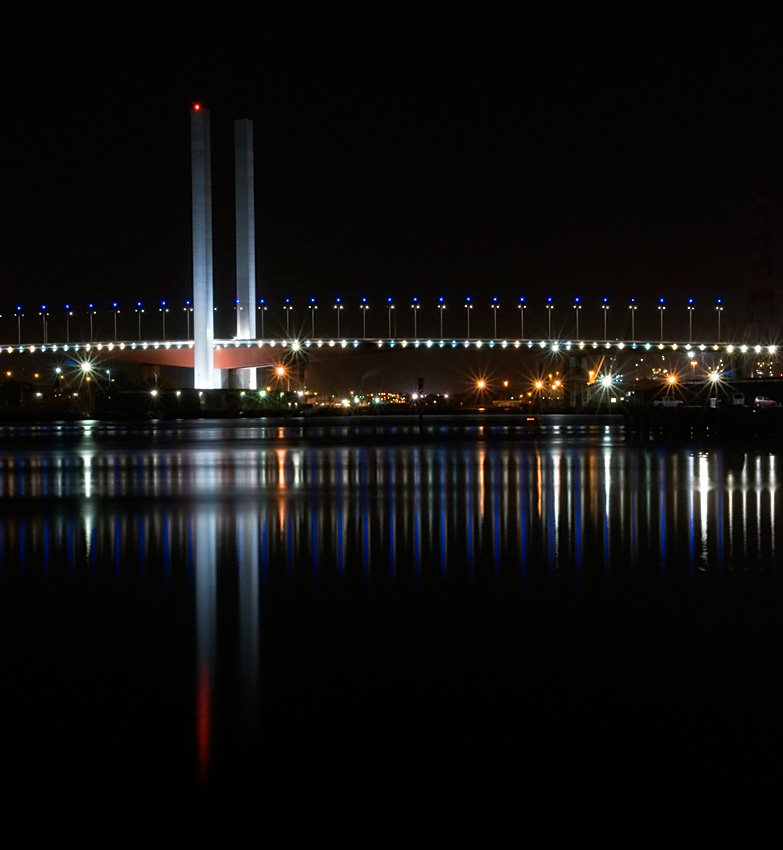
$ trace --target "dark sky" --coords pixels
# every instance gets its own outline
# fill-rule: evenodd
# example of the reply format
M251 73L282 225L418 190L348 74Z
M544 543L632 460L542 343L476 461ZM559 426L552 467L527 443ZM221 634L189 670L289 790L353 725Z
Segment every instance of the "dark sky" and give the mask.
M518 326L517 300L524 295L530 305L527 322L544 325L546 297L555 298L555 325L573 327L573 298L583 298L582 322L599 334L601 297L611 298L614 335L623 336L629 296L639 300L638 329L658 332L657 298L667 298L667 321L686 323L686 298L696 299L695 325L712 329L719 295L728 305L725 321L744 319L754 278L752 258L758 237L757 199L762 188L771 200L772 283L779 286L782 123L778 92L781 78L780 32L769 28L571 28L394 26L373 28L313 25L146 31L5 29L0 42L0 70L4 84L0 311L6 321L18 302L31 314L47 302L55 312L65 301L81 304L182 303L189 295L191 270L189 108L196 99L210 108L212 120L217 302L228 317L233 295L233 118L254 119L259 289L270 305L269 321L288 296L301 322L311 295L327 310L338 295L347 304L344 322L358 322L360 296L368 296L380 334L386 296L396 297L400 322L410 322L410 298L419 296L424 333L437 329L436 298L446 296L451 333L463 333L465 296L476 302L473 323L489 327L491 297L500 298L501 333L513 334Z

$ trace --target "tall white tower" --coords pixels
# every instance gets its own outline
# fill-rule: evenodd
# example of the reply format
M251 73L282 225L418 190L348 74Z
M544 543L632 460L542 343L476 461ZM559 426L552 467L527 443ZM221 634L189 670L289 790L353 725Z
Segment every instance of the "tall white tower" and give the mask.
M214 336L212 203L211 198L211 156L209 111L196 103L191 109L192 208L193 276L194 388L199 389L211 389L215 387L213 340Z
M254 179L253 125L251 120L241 119L234 122L235 139L236 274L237 339L256 339L256 273L255 248ZM239 383L245 388L254 390L257 386L255 369L240 370Z

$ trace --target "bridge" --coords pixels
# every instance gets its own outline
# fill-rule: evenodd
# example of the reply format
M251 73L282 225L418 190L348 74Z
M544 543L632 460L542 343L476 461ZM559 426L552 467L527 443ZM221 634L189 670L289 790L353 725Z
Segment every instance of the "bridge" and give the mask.
M300 356L303 360L377 351L482 350L512 351L547 357L585 358L585 369L607 358L650 351L698 360L704 372L725 369L726 364L749 358L777 364L778 346L767 342L727 342L721 340L722 299L716 299L717 341L693 342L693 298L687 302L688 341L664 339L665 302L661 297L656 304L660 331L658 340L636 340L637 303L632 297L627 307L631 339L610 339L607 325L610 306L606 297L601 303L602 333L589 339L580 334L579 321L583 305L577 297L567 312L574 321L574 335L569 338L553 331L554 298L544 299L546 333L536 339L525 333L526 298L515 303L519 335L505 337L498 333L499 298L489 300L484 324L475 320L471 334L471 315L478 304L469 297L463 300L465 335L444 334L445 298L435 301L431 327L439 327L437 335L423 337L422 304L415 296L410 303L413 334L398 336L394 298L387 298L376 321L388 332L380 337L367 332L369 301L362 297L352 326L361 328L359 335L345 335L350 322L340 320L346 305L338 298L334 301L335 336L316 336L316 299L309 299L307 328L291 332L293 306L287 297L283 303L284 320L277 323L286 330L275 338L264 333L266 300L256 297L253 134L251 121L235 121L236 275L236 334L228 338L216 337L213 283L211 169L209 111L196 103L191 110L191 155L193 266L193 291L182 312L172 307L169 332L173 339L166 339L166 319L169 308L164 300L158 309L161 320L161 337L142 339L143 305L136 301L136 340L127 339L129 327L122 328L126 339L118 339L119 303L112 303L113 333L108 340L97 322L95 304L88 304L89 333L83 316L75 318L68 304L54 331L60 341L50 341L51 311L43 304L39 313L40 342L22 342L22 307L14 312L16 343L4 342L0 334L0 354L66 355L89 368L97 359L193 369L193 388L211 389L226 386L257 388L257 371ZM492 334L479 337L475 331L484 331L491 315Z
M376 352L396 352L477 351L511 352L551 363L560 360L582 364L581 372L592 381L621 376L633 357L659 353L667 362L666 372L675 371L695 377L696 366L702 379L717 378L724 373L733 370L770 377L781 374L780 354L783 349L777 344L717 342L584 339L502 338L456 338L280 337L260 339L213 339L211 345L211 366L215 373L228 375L238 370L274 369L282 365L305 364L311 359L325 359ZM147 340L98 340L0 345L0 355L52 355L66 358L87 372L107 361L157 367L195 368L195 339L151 339Z

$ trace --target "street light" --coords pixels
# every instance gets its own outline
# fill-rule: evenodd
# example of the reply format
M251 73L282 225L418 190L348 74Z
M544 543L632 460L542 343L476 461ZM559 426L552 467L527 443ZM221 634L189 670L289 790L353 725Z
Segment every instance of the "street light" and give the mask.
M575 302L573 306L575 311L575 335L578 340L579 338L579 313L581 309L580 298L575 296Z
M497 340L497 311L499 306L498 302L498 298L495 296L492 301L491 308L493 312L493 338Z
M94 336L94 332L93 334L94 328L93 323L95 311L93 302L88 305L89 310L90 322L90 339L92 343Z
M24 315L21 311L22 307L18 306L17 305L16 312L18 331L18 344L21 344L21 317Z
M720 344L721 338L721 316L723 309L722 303L722 299L718 298L717 301L716 311L717 313L717 327L718 331L717 340Z
M472 306L470 297L467 297L465 304L466 314L467 334L466 338L470 340L470 313Z
M42 341L44 345L47 343L47 320L48 312L47 314L46 304L42 305L40 314L38 314L42 316Z
M190 300L185 300L185 306L183 309L186 315L186 339L190 340L190 316L193 311Z
M547 302L546 308L548 312L548 337L550 341L552 338L552 317L553 301L552 297L548 297Z
M688 308L687 306L689 317L689 342L692 342L692 331L693 305L693 298L689 298L688 301Z
M315 339L315 311L317 308L315 298L310 297L309 308L311 315L311 336Z
M265 299L261 298L259 299L260 321L260 339L264 340L264 315L267 309L265 303Z
M360 305L360 309L362 316L362 338L366 340L366 313L369 308L366 297L362 297Z
M520 297L518 305L518 308L520 312L520 339L524 341L524 312L526 308L525 299L524 297Z
M388 335L389 339L393 339L392 332L392 312L395 310L392 298L388 296L387 301L388 323Z
M415 340L418 338L417 329L417 320L418 312L420 308L417 297L413 297L411 307L413 312L414 332L413 336Z
M340 333L340 317L343 306L341 303L341 299L338 297L335 302L334 308L336 312L336 318L337 336L339 339Z
M142 302L138 301L137 303L135 312L137 313L138 323L138 339L141 340L142 338L142 329L141 325L142 319L142 314L144 311L142 306Z
M664 298L660 298L658 307L659 311L660 319L660 341L663 342L663 319L665 307Z
M603 320L603 324L604 332L603 337L605 341L608 339L607 328L607 315L609 308L608 298L604 297L602 302Z
M166 335L165 318L168 311L165 300L163 300L159 309L161 313L162 319L162 339L164 340L166 339Z
M292 308L289 298L286 298L284 304L284 308L286 319L286 338L289 339L290 337L290 312Z
M629 307L631 320L631 338L632 342L635 342L635 315L637 308L637 306L635 302L635 298L631 298Z
M66 316L66 342L69 343L70 341L70 337L69 324L70 318L73 314L69 304L65 304Z
M119 310L117 302L113 302L112 307L113 311L114 331L114 341L117 341L118 336L117 327L117 319Z
M443 339L444 338L443 325L443 312L446 306L444 297L440 296L438 303L438 308L440 316L440 338Z

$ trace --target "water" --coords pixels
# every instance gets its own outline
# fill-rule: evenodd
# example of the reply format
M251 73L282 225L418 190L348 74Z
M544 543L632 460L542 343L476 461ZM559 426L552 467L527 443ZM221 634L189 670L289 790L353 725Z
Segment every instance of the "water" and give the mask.
M529 801L652 794L773 796L780 778L781 575L776 520L782 510L778 445L630 444L613 425L557 417L536 433L513 417L429 422L421 430L411 420L338 420L333 423L216 422L111 424L93 422L4 428L0 434L0 578L2 777L17 787L62 796L125 798L128 794L208 805L261 799L270 810L287 802L372 799L476 799L507 793Z

